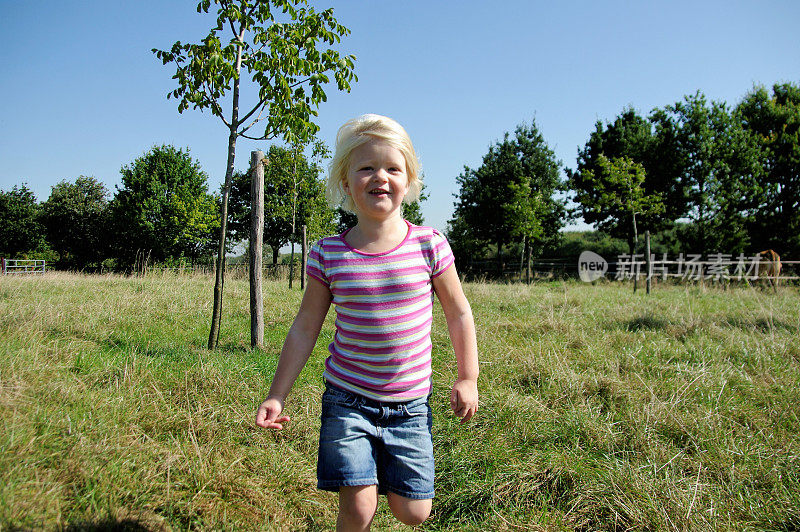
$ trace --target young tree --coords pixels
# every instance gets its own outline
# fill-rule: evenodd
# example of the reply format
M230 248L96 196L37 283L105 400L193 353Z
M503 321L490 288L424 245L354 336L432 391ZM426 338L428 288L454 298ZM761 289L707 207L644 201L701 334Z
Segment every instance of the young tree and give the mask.
M15 257L31 252L47 250L47 244L44 231L39 220L40 207L33 192L24 184L20 186L15 185L10 192L0 191L0 243L0 256Z
M593 187L598 175L602 175L600 160L602 156L609 160L627 158L643 167L645 178L642 186L645 195L659 194L664 204L664 211L655 217L642 216L638 221L640 227L654 231L664 229L687 212L687 195L684 184L679 180L679 172L675 170L676 147L667 130L660 129L657 122L655 134L651 122L655 122L651 115L650 121L640 116L633 108L626 108L613 122L605 124L598 121L585 146L578 153L576 171L567 170L571 188L580 198L579 210L586 223L601 225L614 236L626 239L629 232L629 223L617 225L611 212L603 208L595 208L601 201L600 192ZM583 174L591 171L591 179Z
M53 187L49 198L41 206L41 219L51 246L59 255L59 266L82 269L91 264L102 262L108 250L107 241L107 223L108 191L104 184L92 177L80 176L72 183L63 180Z
M122 183L111 203L109 209L113 229L114 253L121 267L131 267L135 262L138 254L143 254L155 262L186 257L195 262L202 255L210 252L214 243L214 231L220 226L214 197L207 192L207 176L200 168L199 163L191 158L188 152L166 145L154 148L121 169Z
M289 144L307 141L319 128L311 121L317 114L316 108L326 99L324 87L333 76L339 90L349 90L351 81L357 80L353 71L355 57L326 47L337 44L350 31L334 18L332 9L317 12L303 0L213 0L218 6L216 24L200 44L183 44L176 42L169 51L152 50L164 64L175 63L178 87L169 94L179 100L178 109L180 113L190 107L201 110L208 109L224 123L229 132L227 146L228 160L222 197L220 235L212 317L208 346L210 350L217 346L221 314L228 201L235 163L236 141L240 137L256 140L264 140L282 137ZM239 113L242 75L247 76L256 90L253 106ZM198 12L208 12L212 0L201 0L197 7ZM230 111L223 110L222 103L230 91ZM262 120L267 122L256 134L248 132ZM229 37L222 36L229 30Z
M627 157L610 159L601 154L597 159L598 172L587 169L582 172L583 182L594 192L590 198L579 190L575 198L582 206L585 212L596 214L596 218L602 220L599 224L599 229L607 231L609 226L627 227L627 238L630 254L634 253L638 237L637 216L653 216L663 212L664 206L659 193L648 194L644 191L645 171L642 165Z
M555 197L556 192L566 192L567 186L560 174L561 162L556 159L555 154L548 146L534 122L529 126L519 126L515 131L515 139L517 158L521 161L523 173L528 179L520 196L523 207L517 216L517 236L525 238L527 262L530 262L532 252L540 253L546 248L551 248L557 245L560 239L560 230L570 218L565 206L566 201Z

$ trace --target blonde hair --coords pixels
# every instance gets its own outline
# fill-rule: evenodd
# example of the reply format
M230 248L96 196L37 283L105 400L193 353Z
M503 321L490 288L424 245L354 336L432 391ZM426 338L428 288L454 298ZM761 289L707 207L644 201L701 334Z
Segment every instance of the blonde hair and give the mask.
M354 212L355 207L351 197L345 192L344 185L347 179L350 157L353 150L371 140L378 139L385 141L402 153L405 160L408 183L408 191L403 199L404 203L412 203L418 199L422 186L419 161L410 138L402 126L393 119L375 114L365 114L348 121L339 128L336 138L335 154L330 164L327 185L327 197L331 206L335 208L341 206L345 211Z

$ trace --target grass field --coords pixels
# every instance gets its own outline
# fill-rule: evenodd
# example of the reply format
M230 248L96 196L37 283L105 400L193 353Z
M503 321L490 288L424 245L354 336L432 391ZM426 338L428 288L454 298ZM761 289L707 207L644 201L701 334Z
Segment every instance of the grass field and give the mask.
M800 297L797 288L783 288L776 293L747 288L659 287L649 296L617 284L558 283L530 285L466 284L476 319L481 357L481 408L474 422L462 427L449 413L447 404L455 366L441 311L434 308L434 434L437 463L437 491L432 518L422 527L431 530L745 530L798 530L800 523ZM335 518L335 495L314 488L322 362L333 327L330 315L314 354L289 399L290 428L278 434L255 429L254 410L266 394L279 349L302 295L274 281L265 285L266 350L249 351L248 287L245 281L227 281L220 350L206 351L212 284L208 278L165 275L135 278L49 274L44 277L0 279L0 530L56 529L79 530L329 530ZM373 528L401 530L382 501Z

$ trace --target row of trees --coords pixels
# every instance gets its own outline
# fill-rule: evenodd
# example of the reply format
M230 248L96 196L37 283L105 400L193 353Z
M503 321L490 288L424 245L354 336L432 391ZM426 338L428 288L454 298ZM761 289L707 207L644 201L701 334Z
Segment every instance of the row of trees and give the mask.
M646 120L629 108L608 125L598 123L587 144L579 153L576 170L568 172L579 210L586 221L632 242L635 238L634 217L639 215L637 228L657 232L667 230L680 220L688 221L679 237L688 250L704 253L717 251L734 253L771 248L793 256L800 254L800 92L797 84L775 84L771 92L761 86L748 93L738 105L731 107L724 102L710 102L699 92L671 105L652 111ZM617 204L603 197L603 192L620 182L620 175L635 175L627 192L617 189Z
M676 103L652 111L646 119L630 108L608 123L598 122L584 147L579 150L576 170L566 169L567 180L561 178L561 165L534 123L521 126L490 147L479 168L466 168L457 178L460 188L447 232L461 261L495 255L501 267L508 248L527 258L555 248L561 228L577 215L609 235L625 239L632 251L638 234L648 229L660 242L675 241L687 252L752 252L769 247L794 258L800 253L800 86L788 83L751 90L735 108L721 102L710 102L699 92ZM47 201L40 204L25 185L0 193L0 253L8 257L34 252L57 257L63 267L86 269L112 257L119 268L129 268L143 255L156 262L208 260L219 239L221 195L208 192L207 176L185 151L161 145L121 169L122 184L112 200L100 181L86 177L56 185ZM329 154L324 144L312 142L308 159L301 145L269 148L265 188L265 242L271 247L274 261L281 246L298 241L296 228L306 224L312 237L342 230L354 222L352 215L327 209L323 195L322 162ZM249 174L238 172L232 177L229 221L233 244L246 239L249 221ZM404 212L411 221L422 223L418 203Z
M64 180L55 185L46 201L38 203L33 193L26 185L16 186L9 192L0 192L0 215L5 221L0 239L0 254L8 257L35 256L56 261L59 267L74 269L97 268L102 262L129 270L139 259L162 263L181 258L194 262L209 254L214 242L214 230L220 227L216 196L208 192L208 177L188 152L169 146L158 146L121 169L122 184L112 199L105 185L93 177L80 176L73 182Z
M62 181L53 187L48 199L40 204L27 185L15 186L8 192L0 191L0 256L12 257L33 256L55 260L60 268L76 269L97 268L102 264L122 270L131 270L139 260L172 265L181 261L192 263L209 263L218 244L222 193L209 192L207 175L187 151L168 146L156 146L121 169L122 182L112 199L104 184L92 177L79 176L74 182ZM265 173L265 242L271 249L273 263L277 262L280 248L301 238L299 228L306 224L311 239L330 233L353 221L328 207L325 200L322 162L329 152L322 142L313 142L310 158L298 147L290 148L274 145L268 149ZM228 251L249 237L250 211L250 172L237 172L233 176L230 197ZM416 203L406 214L417 223L422 223Z
M769 248L791 257L800 256L800 86L790 83L774 84L771 91L756 86L734 108L723 102L710 101L700 92L653 111L645 118L629 107L608 124L598 121L585 146L578 151L576 169L565 168L566 179L560 179L560 164L534 124L522 126L489 149L478 169L465 168L458 180L461 187L456 197L455 212L448 229L453 244L465 258L496 256L502 267L502 254L509 245L525 253L552 250L557 243L558 230L577 215L611 236L625 239L631 252L642 232L660 233L660 241L679 241L682 251L699 253L720 252L753 252Z

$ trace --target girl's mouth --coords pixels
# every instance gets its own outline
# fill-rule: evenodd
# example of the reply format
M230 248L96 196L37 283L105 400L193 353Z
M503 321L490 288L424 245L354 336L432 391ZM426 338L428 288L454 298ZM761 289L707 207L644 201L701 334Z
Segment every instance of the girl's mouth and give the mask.
M370 191L369 194L374 195L387 195L391 194L387 191L380 189L377 189Z

